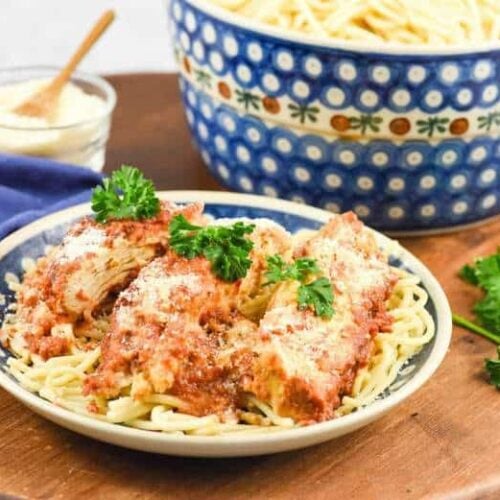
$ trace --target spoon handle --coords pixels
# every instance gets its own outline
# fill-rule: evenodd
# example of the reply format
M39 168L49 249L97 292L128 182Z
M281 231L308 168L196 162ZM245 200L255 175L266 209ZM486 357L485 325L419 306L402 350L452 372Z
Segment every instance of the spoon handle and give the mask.
M55 77L46 90L48 91L57 93L68 81L78 65L85 56L106 30L113 21L115 17L114 11L108 10L102 15L91 30L68 62L56 77Z

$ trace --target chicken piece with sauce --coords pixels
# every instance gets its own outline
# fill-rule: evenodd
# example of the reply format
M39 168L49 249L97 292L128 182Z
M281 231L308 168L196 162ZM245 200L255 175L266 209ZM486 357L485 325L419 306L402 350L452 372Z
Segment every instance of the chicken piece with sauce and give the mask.
M390 331L391 319L386 312L385 303L396 281L396 277L391 270L386 257L379 249L372 232L359 221L354 214L350 213L331 219L316 235L302 243L294 250L295 257L309 257L315 259L324 276L331 281L334 294L334 315L329 321L316 316L312 310L299 310L297 304L297 282L285 282L277 289L259 326L258 339L253 349L256 357L251 370L253 376L247 380L244 388L272 407L277 414L306 424L333 418L335 409L341 404L342 395L349 394L358 369L367 363L372 346L372 338L380 331Z
M111 329L101 342L102 361L96 373L88 377L85 386L86 393L110 398L119 396L122 389L132 385L132 395L138 400L154 393L167 393L179 397L187 406L182 410L195 415L217 414L225 420L234 420L236 408L241 406L241 380L245 378L253 357L251 347L258 325L245 317L240 308L253 319L263 314L271 293L260 294L267 253L291 252L291 237L283 228L269 221L255 220L256 227L250 237L255 245L250 255L252 264L245 278L233 283L224 282L215 276L207 259L199 257L189 260L170 251L163 257L157 259L143 269L136 280L120 296L113 310Z
M7 344L13 342L13 337L22 338L31 352L46 358L63 354L69 351L73 336L101 337L103 332L99 330L99 316L111 307L118 292L126 287L137 275L141 268L166 251L167 246L169 221L177 214L182 214L192 222L198 223L203 220L201 203L182 207L165 201L155 218L144 220L112 220L106 224L100 224L90 217L84 218L73 225L60 245L55 248L45 257L39 260L35 268L26 274L17 297L17 310L13 325L5 325L1 333L2 341Z

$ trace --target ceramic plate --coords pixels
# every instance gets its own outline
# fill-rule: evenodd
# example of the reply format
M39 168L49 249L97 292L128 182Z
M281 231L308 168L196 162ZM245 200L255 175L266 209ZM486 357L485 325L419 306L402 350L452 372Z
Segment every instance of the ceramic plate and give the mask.
M158 453L185 456L222 457L266 454L296 449L320 443L353 431L379 418L402 402L424 384L433 374L445 356L451 337L451 313L445 294L437 281L426 267L408 251L401 249L391 256L392 264L409 270L420 277L430 297L427 307L437 326L436 336L410 363L415 367L411 373L396 381L394 390L388 391L372 404L352 414L333 420L301 428L297 428L271 434L231 436L194 436L172 435L140 430L99 421L67 411L26 390L5 371L9 352L0 348L0 385L29 408L44 417L64 427L89 437L128 448ZM215 217L228 217L271 218L293 232L303 229L317 229L332 216L328 212L290 202L256 196L227 193L191 191L174 191L160 193L162 198L182 203L202 200L206 206L205 211ZM0 242L0 277L9 271L21 276L21 261L23 257L36 258L43 255L45 246L59 243L71 223L76 219L90 212L89 204L85 204L65 210L41 219L23 228ZM376 232L380 247L393 248L395 242ZM12 294L1 280L0 291L11 300ZM2 319L6 307L0 305L0 315Z

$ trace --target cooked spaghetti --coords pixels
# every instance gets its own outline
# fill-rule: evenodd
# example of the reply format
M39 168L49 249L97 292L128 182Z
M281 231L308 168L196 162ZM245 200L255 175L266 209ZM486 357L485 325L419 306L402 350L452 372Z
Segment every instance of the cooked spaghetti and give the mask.
M238 14L287 31L293 31L310 34L317 37L366 42L391 42L416 45L462 45L468 42L500 41L500 3L496 0L209 0L213 3Z
M199 205L179 207L165 203L161 214L152 222L112 222L100 227L89 218L76 223L62 243L36 262L25 260L23 282L10 273L5 277L16 296L1 330L1 339L14 355L8 361L10 373L27 389L68 410L109 422L151 431L197 435L271 432L339 417L369 404L391 387L409 359L433 338L435 326L426 308L427 296L417 277L388 265L386 254L378 248L372 233L352 214L334 216L321 230L292 236L280 226L268 220L253 220L251 265L245 278L230 284L214 276L205 258L185 259L174 253L166 240L158 239L159 231L176 214L182 213L194 221L206 224ZM270 286L266 282L266 256L277 254L287 261L299 257L313 257L334 288L335 308L332 318L322 318L297 306L297 283L289 281ZM130 248L142 248L141 260ZM152 253L144 242L155 245ZM63 269L64 278L54 280Z

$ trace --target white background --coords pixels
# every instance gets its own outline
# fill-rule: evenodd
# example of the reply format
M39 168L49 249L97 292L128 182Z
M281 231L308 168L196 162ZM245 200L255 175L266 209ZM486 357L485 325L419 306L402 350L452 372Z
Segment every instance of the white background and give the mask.
M103 74L148 71L171 71L175 68L171 52L167 28L167 0L0 0L0 68L18 66L46 64L60 66L66 61L90 27L106 9L113 8L118 17L81 65L82 70Z

